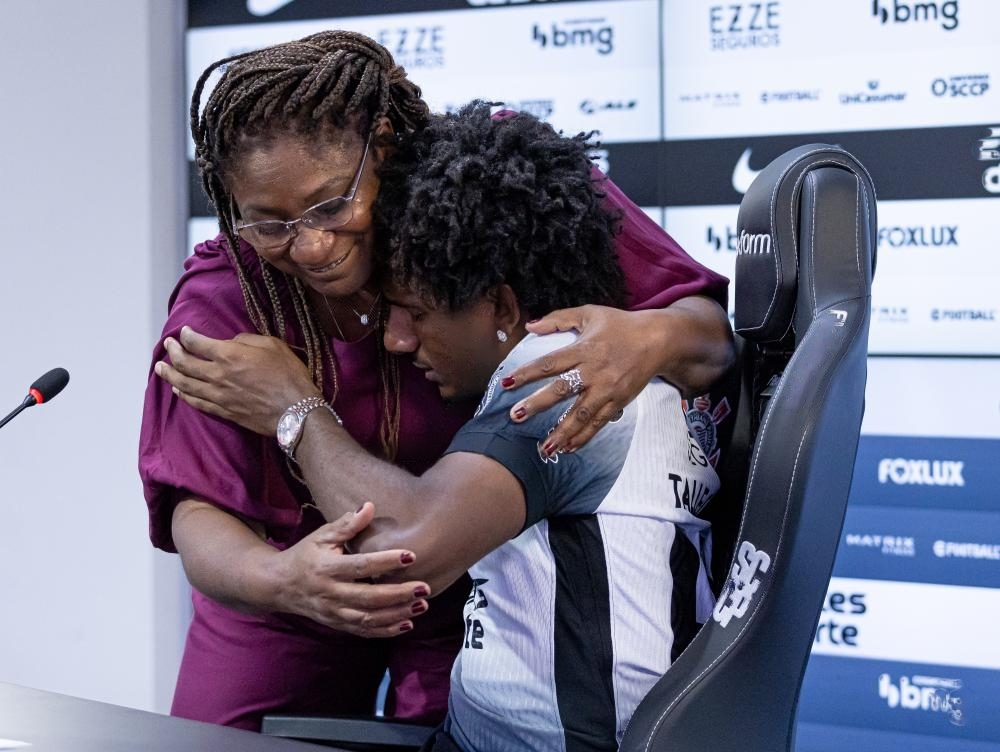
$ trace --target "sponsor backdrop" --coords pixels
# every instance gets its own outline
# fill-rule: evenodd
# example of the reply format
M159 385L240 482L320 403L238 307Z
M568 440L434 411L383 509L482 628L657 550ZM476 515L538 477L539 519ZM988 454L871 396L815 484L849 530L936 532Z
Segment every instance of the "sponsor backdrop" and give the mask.
M878 750L983 750L1000 748L1000 649L992 638L1000 615L1000 309L1000 69L996 0L779 0L723 3L706 0L189 0L187 43L188 90L206 64L232 53L334 27L358 30L383 42L422 88L433 109L448 110L478 96L531 112L570 132L597 130L601 143L595 155L605 171L697 258L731 277L734 266L737 204L757 171L782 152L801 143L833 142L853 152L871 171L879 198L878 269L874 286L866 419L844 533L801 696L798 749L808 752L843 750L858 744ZM192 168L189 234L192 243L216 233Z

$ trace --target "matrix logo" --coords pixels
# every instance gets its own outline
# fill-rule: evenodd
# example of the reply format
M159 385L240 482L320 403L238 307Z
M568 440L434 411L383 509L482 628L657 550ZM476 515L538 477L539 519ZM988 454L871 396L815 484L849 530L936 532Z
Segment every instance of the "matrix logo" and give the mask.
M780 22L779 17L780 1L763 2L732 3L710 6L709 11L710 44L712 51L777 47L780 43Z
M873 0L873 6L872 15L879 19L883 25L890 23L897 24L933 22L940 21L941 26L944 30L949 31L956 29L959 23L958 16L958 0L947 0L943 2L900 2L900 0Z
M965 487L963 475L964 462L958 461L893 458L885 458L878 463L878 482L884 484L890 481L898 485L922 485L956 487Z
M880 674L878 681L878 693L886 702L889 708L944 713L953 725L963 726L965 721L961 707L962 701L955 693L962 688L961 680L937 677L916 675L911 677L901 676L898 685L894 684L889 674Z
M533 41L537 42L541 48L593 47L599 55L608 55L614 51L614 27L606 23L604 18L597 19L574 19L564 22L562 28L554 22L548 30L544 30L537 23L533 27Z

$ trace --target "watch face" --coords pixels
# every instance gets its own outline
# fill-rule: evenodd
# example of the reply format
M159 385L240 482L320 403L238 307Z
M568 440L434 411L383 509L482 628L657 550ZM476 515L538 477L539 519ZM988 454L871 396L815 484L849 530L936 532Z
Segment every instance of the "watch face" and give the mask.
M284 448L290 447L294 442L300 428L301 422L301 418L293 412L284 412L279 421L277 428L276 435L279 445Z

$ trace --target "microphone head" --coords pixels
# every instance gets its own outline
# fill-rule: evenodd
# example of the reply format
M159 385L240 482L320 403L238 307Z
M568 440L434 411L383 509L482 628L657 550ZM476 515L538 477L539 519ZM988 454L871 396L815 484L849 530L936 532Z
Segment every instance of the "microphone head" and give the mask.
M29 390L29 394L35 398L36 403L41 403L50 400L64 389L69 380L69 374L67 370L63 368L54 368L41 376L33 382Z

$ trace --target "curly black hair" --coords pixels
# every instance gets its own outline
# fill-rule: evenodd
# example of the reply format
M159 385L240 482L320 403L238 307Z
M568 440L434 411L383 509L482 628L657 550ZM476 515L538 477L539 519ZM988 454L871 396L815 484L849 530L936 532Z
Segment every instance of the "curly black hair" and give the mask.
M476 99L455 113L432 116L426 128L403 136L399 150L384 163L376 212L380 236L379 258L384 276L419 293L426 301L456 311L477 300L490 288L502 283L510 285L530 319L557 309L591 303L622 306L625 282L614 252L612 237L616 218L602 206L601 179L591 172L589 133L568 137L527 113L491 115L491 104Z

